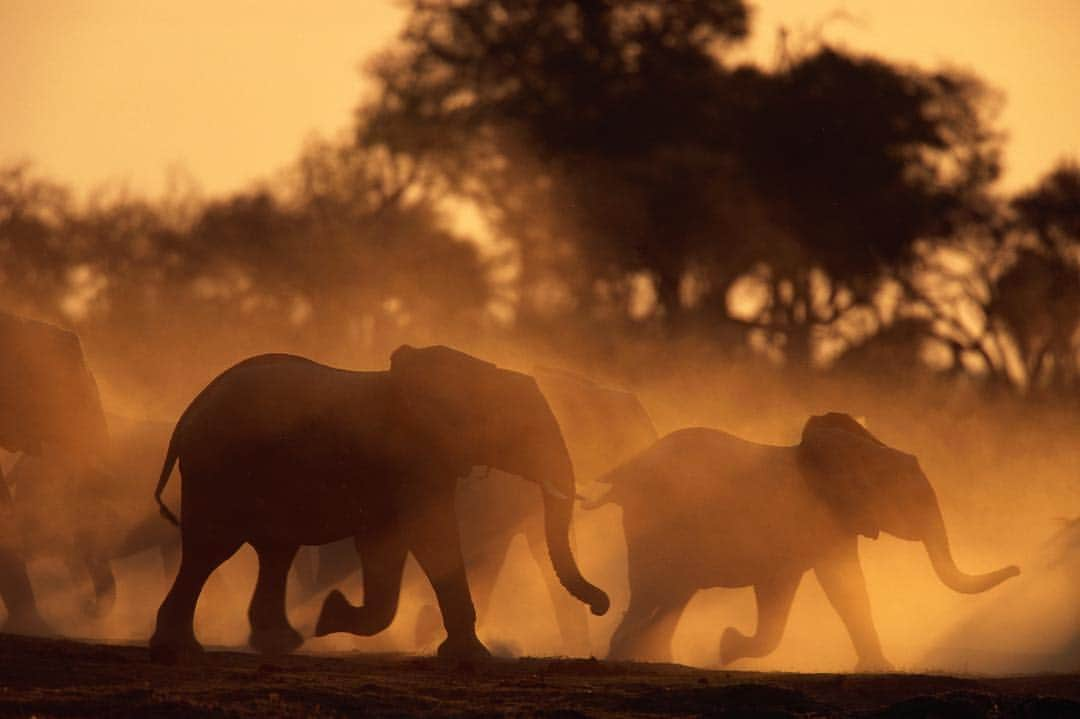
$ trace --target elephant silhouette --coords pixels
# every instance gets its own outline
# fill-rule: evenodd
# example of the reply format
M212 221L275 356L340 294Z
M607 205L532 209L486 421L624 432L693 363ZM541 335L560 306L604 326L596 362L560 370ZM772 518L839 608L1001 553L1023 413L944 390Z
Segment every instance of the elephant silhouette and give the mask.
M808 419L799 445L785 447L756 444L714 429L692 428L675 431L601 479L609 490L588 503L590 509L610 502L622 507L628 552L630 605L611 639L610 658L669 660L671 638L683 609L697 590L714 587L754 587L759 621L753 637L728 627L721 639L720 660L724 665L740 658L768 656L779 644L801 576L811 568L848 631L857 653L859 671L888 668L873 621L857 548L858 535L877 539L881 531L912 541L921 541L940 580L958 593L984 592L1020 572L1012 566L981 576L964 575L955 565L935 493L915 457L886 446L847 414L831 413Z
M547 589L565 652L569 655L587 655L590 651L588 627L583 607L564 592L546 557L543 504L540 497L519 491L516 484L499 478L470 478L460 482L457 496L463 556L479 623L482 627L500 570L504 566L513 539L522 535ZM570 371L538 366L533 374L560 426L579 482L587 482L652 444L658 435L648 413L634 393L609 387ZM358 569L359 559L351 544L340 542L319 547L313 577L298 571L305 597L330 587ZM437 638L438 613L432 606L423 606L415 630L417 646L427 646ZM419 593L419 587L407 587L404 591Z
M52 325L0 312L0 449L37 457L46 457L64 469L56 475L72 495L85 492L92 502L92 488L103 476L102 464L108 441L106 424L95 380L86 365L79 339L75 334ZM39 613L20 547L21 542L15 507L5 479L0 470L0 595L9 614L0 632L47 635L53 633ZM88 546L93 542L91 511L68 529Z
M475 466L494 467L537 483L543 500L545 538L553 569L563 586L598 615L607 612L609 597L582 577L571 552L570 532L575 490L574 472L559 426L534 379L443 346L420 348L402 346L392 354L390 370L362 372L333 368L292 355L263 355L245 360L217 377L193 401L175 426L156 494L159 498L176 461L181 472L181 563L175 582L161 605L150 647L156 661L174 661L201 651L191 624L197 599L209 574L246 542L254 548L259 560L258 578L248 614L252 630L249 644L261 652L288 652L303 642L284 614L286 576L299 546L353 537L363 566L364 605L353 607L337 589L326 597L315 629L318 636L340 631L369 636L384 630L396 615L406 554L413 554L436 592L447 636L438 649L439 656L472 658L489 656L475 632L476 617L464 568L455 498L457 480ZM163 514L177 520L162 502Z
M74 487L65 478L66 466L51 456L22 455L9 474L9 480L16 487L15 512L23 551L27 557L50 556L62 559L73 574L85 567L94 588L94 600L84 603L84 612L94 618L106 617L116 600L116 583L110 562L151 548L160 551L167 576L171 578L178 564L180 535L176 528L162 521L156 506L145 494L143 479L157 473L173 428L171 423L132 419L108 414L109 446L103 464L105 470L90 487ZM79 534L71 530L79 524L79 516L87 513L87 506L92 506L92 525Z

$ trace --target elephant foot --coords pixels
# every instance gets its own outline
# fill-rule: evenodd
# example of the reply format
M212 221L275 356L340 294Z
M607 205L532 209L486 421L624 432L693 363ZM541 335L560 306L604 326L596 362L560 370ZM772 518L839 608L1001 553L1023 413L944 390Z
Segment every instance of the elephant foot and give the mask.
M727 627L723 633L720 644L720 661L721 665L727 665L748 655L746 651L746 644L749 639L738 630L732 627Z
M391 624L396 612L396 605L382 606L352 606L339 590L333 590L325 598L313 635L318 637L337 632L345 632L361 636L372 636L384 630Z
M163 638L157 633L150 639L149 645L151 662L159 664L168 665L197 664L202 662L204 658L204 649L193 636L183 639Z
M491 653L476 636L452 639L449 637L441 643L437 651L437 656L443 659L448 659L470 661L480 661L490 659Z
M330 592L325 599L317 621L314 636L319 637L338 632L351 632L353 616L356 608L352 606L341 592L335 589Z
M895 671L893 665L881 655L874 657L860 658L855 667L854 672L859 673L875 674L890 673Z
M32 609L11 613L0 629L0 633L43 637L56 636L56 632L52 628L40 615L36 609Z
M335 589L330 592L325 599L317 621L314 636L319 637L338 632L351 632L352 619L356 608L352 606L341 592Z
M259 653L269 655L282 655L291 653L300 647L304 641L302 636L292 627L286 626L273 629L253 630L249 638L249 645Z

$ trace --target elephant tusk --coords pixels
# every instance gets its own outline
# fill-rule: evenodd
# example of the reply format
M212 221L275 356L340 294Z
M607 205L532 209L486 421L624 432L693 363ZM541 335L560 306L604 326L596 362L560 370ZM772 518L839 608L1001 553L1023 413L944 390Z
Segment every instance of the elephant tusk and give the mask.
M612 488L607 488L598 495L594 497L581 497L579 494L580 505L582 509L589 510L595 509L613 501L611 497L612 492Z
M556 498L565 501L569 499L567 495L563 493L555 487L549 478L545 477L541 482L541 485L544 491Z

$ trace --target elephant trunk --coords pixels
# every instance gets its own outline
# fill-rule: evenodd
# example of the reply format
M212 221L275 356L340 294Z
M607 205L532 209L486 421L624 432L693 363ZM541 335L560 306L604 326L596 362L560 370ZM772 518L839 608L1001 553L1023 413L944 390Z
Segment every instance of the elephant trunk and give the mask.
M1019 569L1013 565L989 573L977 575L967 574L959 570L952 555L943 519L935 498L926 515L923 538L931 563L938 577L946 586L959 593L971 594L984 592L1019 574Z
M556 574L563 586L575 597L589 606L592 613L598 616L605 614L609 608L610 602L606 593L586 580L581 574L571 550L569 534L573 510L574 495L572 489L568 497L556 496L546 484L543 489L545 518L545 531L550 556Z

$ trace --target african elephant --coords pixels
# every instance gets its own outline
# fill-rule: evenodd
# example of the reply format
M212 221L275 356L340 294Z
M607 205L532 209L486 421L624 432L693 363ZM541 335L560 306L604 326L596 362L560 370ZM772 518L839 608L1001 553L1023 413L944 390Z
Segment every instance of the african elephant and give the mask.
M934 569L943 583L959 593L981 593L1020 573L1012 566L981 576L962 574L953 559L935 492L914 457L884 445L847 414L831 413L810 418L796 447L754 444L718 430L693 428L675 431L600 480L611 485L607 493L588 503L589 508L612 502L622 507L628 550L630 605L611 640L610 658L669 658L671 637L684 607L699 588L754 586L758 612L757 633L748 637L729 626L721 639L720 660L725 664L743 657L765 657L778 646L802 574L812 568L827 596L847 628L858 657L858 670L888 668L873 621L857 549L858 535L875 538L883 531L906 540L923 541Z
M86 510L84 502L74 495L70 483L63 480L64 466L49 456L37 457L23 454L10 473L10 480L16 489L15 510L24 552L27 557L50 555L62 558L73 573L85 567L94 588L94 601L85 603L86 614L95 617L106 616L115 602L117 585L109 562L154 547L161 552L166 572L171 577L179 560L179 533L176 528L163 522L152 500L143 493L142 479L154 475L159 468L173 428L172 424L107 415L109 447L104 463L105 470L89 489L92 494L94 525L78 536L70 530Z
M513 540L523 533L529 550L547 586L565 651L572 655L589 654L588 628L583 608L563 591L546 555L543 505L540 497L519 491L515 483L496 478L472 477L460 482L457 494L462 549L471 592L477 612L478 623L482 625L494 587ZM658 438L649 415L633 393L604 386L572 372L538 367L533 375L560 425L577 478L588 481L647 447ZM309 595L333 585L358 569L359 561L354 548L341 542L319 547L314 579L307 579L303 591ZM423 646L436 638L436 611L425 606L416 632L418 645Z
M107 444L107 430L95 380L86 366L78 337L73 333L46 323L23 319L0 311L0 449L38 457L47 456L66 469L58 475L64 490L74 496L100 479L102 455ZM6 482L0 471L0 595L9 613L1 631L13 633L47 634L52 632L39 614L21 551L13 504ZM80 523L71 528L74 534L84 534L90 527Z
M200 650L191 625L198 596L208 575L246 541L259 555L259 575L249 610L251 646L263 652L291 651L303 642L285 615L286 576L299 546L354 537L363 567L364 605L353 607L337 589L325 598L314 633L319 636L340 631L370 636L386 628L396 614L405 557L411 551L435 590L448 636L438 649L439 656L482 657L489 653L475 634L475 613L464 569L455 499L457 480L478 465L498 468L537 483L542 489L546 543L554 570L564 587L599 615L609 607L608 595L582 578L570 550L570 530L575 491L573 468L557 422L533 379L440 345L419 349L403 345L393 353L388 371L358 372L332 368L292 355L263 355L243 361L214 379L195 399L177 422L156 492L159 496L177 460L181 470L181 565L175 581L160 608L150 644L154 658L167 661Z

